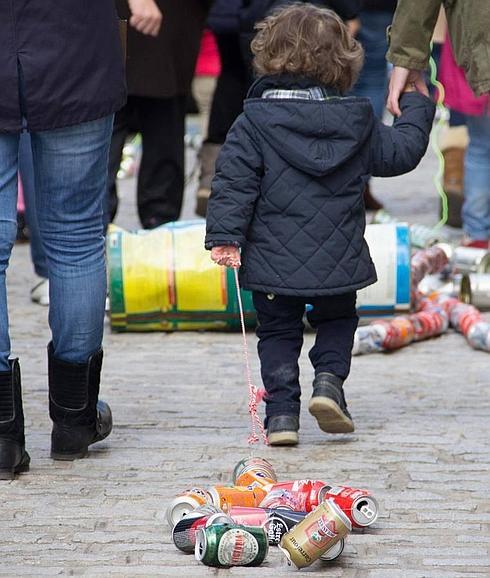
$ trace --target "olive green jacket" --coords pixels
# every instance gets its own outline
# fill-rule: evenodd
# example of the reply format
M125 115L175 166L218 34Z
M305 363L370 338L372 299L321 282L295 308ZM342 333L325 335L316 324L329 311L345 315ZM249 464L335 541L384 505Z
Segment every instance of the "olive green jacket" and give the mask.
M465 70L467 79L474 92L478 95L490 92L490 0L399 0L390 32L390 46L387 56L388 61L395 65L411 69L421 70L427 68L430 52L430 43L441 5L445 7L448 23L449 33L457 62Z

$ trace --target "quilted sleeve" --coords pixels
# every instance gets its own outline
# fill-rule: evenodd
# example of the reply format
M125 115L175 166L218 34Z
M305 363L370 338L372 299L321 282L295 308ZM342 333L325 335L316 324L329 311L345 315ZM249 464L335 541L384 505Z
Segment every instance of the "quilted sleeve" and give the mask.
M393 126L389 127L378 121L373 129L371 144L370 171L373 176L387 177L399 175L409 172L417 166L426 152L435 111L435 106L430 99L418 93L413 92L404 94L400 100L401 116L394 121Z
M227 244L241 246L245 244L247 231L254 212L255 202L259 194L261 177L263 173L261 152L253 133L253 129L246 117L242 113L230 130L221 151L216 164L216 173L211 185L211 194L208 204L207 213L205 247L210 250L213 246Z

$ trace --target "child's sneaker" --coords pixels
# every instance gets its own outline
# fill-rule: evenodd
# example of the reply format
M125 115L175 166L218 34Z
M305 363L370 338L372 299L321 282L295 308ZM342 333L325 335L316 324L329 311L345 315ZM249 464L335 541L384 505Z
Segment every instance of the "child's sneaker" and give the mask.
M268 418L267 431L268 438L270 446L283 446L296 445L299 440L298 432L299 428L299 417L295 415L276 415Z
M341 379L334 375L329 373L320 373L315 378L313 385L313 393L309 405L309 411L317 420L319 427L324 431L330 433L349 433L354 431L354 425L345 400Z

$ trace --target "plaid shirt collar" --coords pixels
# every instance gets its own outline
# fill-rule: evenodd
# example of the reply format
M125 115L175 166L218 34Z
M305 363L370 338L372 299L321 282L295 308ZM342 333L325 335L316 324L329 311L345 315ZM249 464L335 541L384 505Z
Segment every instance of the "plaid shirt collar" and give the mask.
M313 100L322 101L331 98L322 87L311 87L313 88L299 89L271 89L265 90L262 94L262 98L283 99L290 99Z

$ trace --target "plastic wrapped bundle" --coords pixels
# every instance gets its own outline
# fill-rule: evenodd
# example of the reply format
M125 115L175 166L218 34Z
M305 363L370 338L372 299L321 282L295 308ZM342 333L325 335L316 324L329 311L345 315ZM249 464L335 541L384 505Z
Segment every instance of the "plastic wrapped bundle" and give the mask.
M185 330L239 330L238 304L233 270L215 266L203 245L204 233L204 221L181 222L164 225L154 230L132 233L113 227L109 232L107 242L111 326L114 331L162 331ZM256 318L250 293L243 291L242 296L246 325L254 327Z

